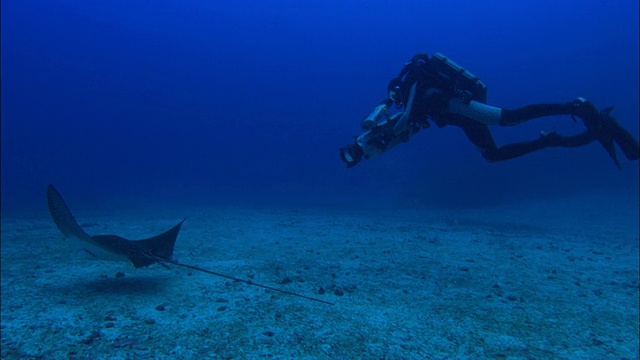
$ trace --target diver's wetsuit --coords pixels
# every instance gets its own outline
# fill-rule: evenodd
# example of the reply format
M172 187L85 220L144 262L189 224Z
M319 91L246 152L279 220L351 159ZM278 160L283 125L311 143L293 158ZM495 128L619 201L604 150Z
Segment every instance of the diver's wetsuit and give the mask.
M567 103L557 104L535 104L512 110L486 105L486 86L474 76L439 53L430 58L424 54L417 54L402 70L399 76L391 80L389 87L389 98L384 100L369 118L363 120L362 126L365 132L358 136L354 144L342 148L340 152L343 160L352 168L362 157L369 158L375 156L404 141L424 127L429 127L429 118L439 127L451 125L460 127L472 143L479 148L484 158L491 162L495 162L515 158L548 147L579 147L597 140L601 143L619 167L614 143L618 144L628 159L638 160L640 149L637 140L610 115L611 108L601 112L590 103L581 98ZM581 117L586 127L586 131L572 136L563 136L556 133L544 133L537 140L508 144L498 148L487 126L513 126L528 120L555 115L568 115ZM388 116L384 113L393 104L404 109L404 113ZM382 106L384 111L377 113Z

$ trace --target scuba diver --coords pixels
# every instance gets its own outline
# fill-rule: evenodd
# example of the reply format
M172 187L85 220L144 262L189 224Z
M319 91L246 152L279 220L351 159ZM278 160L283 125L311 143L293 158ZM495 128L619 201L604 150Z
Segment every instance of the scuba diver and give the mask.
M426 54L415 55L403 68L397 77L393 78L388 85L388 97L381 102L370 115L361 121L361 127L364 132L355 138L355 142L340 149L340 156L350 169L364 158L368 159L384 152L400 143L405 142L422 128L428 128L431 121L440 128L449 125L459 126L472 143L479 148L483 157L491 163L515 158L547 147L579 147L598 140L616 164L621 169L614 144L618 145L629 160L638 160L640 148L637 140L610 115L613 106L600 111L590 102L581 97L567 103L551 104L535 104L512 110L504 109L486 104L487 88L477 77L439 53L430 57ZM497 147L488 126L514 126L527 120L554 115L571 115L575 122L575 115L582 120L586 128L584 132L570 136L564 136L554 132L541 132L540 137L532 141L514 143ZM386 113L392 105L401 110L392 115Z

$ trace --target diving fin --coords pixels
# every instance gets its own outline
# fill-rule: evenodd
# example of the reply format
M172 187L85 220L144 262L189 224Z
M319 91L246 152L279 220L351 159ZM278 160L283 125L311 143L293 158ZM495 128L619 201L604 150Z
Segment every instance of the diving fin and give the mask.
M624 128L619 124L615 118L610 115L614 108L613 105L602 110L601 113L605 118L603 126L602 125L604 131L620 148L629 160L639 160L640 146L637 140ZM612 144L607 146L613 146Z
M610 107L607 107L602 110L601 109L601 113L607 116L610 116L610 114L614 109L616 107L612 106L608 106Z
M629 131L622 127L610 114L615 107L611 106L601 111L607 118L606 122L607 122L608 131L612 134L614 140L629 160L638 160L640 156L640 146L638 142Z
M616 152L614 143L618 145L629 160L638 160L640 151L640 147L637 140L624 128L623 128L611 114L615 106L609 106L596 113L597 109L588 116L582 116L585 124L589 130L593 132L596 138L604 148L619 169L621 169L621 165Z
M614 143L613 138L609 136L606 136L606 138L600 137L599 136L598 140L612 159L620 171L622 168L619 159L618 159Z

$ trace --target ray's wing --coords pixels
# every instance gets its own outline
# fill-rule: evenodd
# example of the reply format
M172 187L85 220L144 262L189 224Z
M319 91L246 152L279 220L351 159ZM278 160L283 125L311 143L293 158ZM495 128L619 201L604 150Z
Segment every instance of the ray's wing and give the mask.
M49 184L47 191L47 197L48 207L54 222L60 231L67 237L74 237L87 242L92 243L91 236L84 231L74 218L65 202L53 185Z

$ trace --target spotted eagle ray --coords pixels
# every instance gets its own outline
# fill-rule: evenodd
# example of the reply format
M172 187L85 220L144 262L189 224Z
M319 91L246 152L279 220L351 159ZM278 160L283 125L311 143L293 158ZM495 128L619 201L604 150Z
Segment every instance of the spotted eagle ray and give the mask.
M172 258L176 240L181 227L186 218L170 229L156 236L140 240L129 240L116 235L90 235L80 226L71 213L66 203L53 185L49 184L47 191L48 207L54 222L65 237L79 240L83 249L92 256L99 259L130 261L136 269L157 263L167 268L169 264L194 270L254 286L331 305L334 303L319 299L242 279L208 270L203 268L178 262Z

